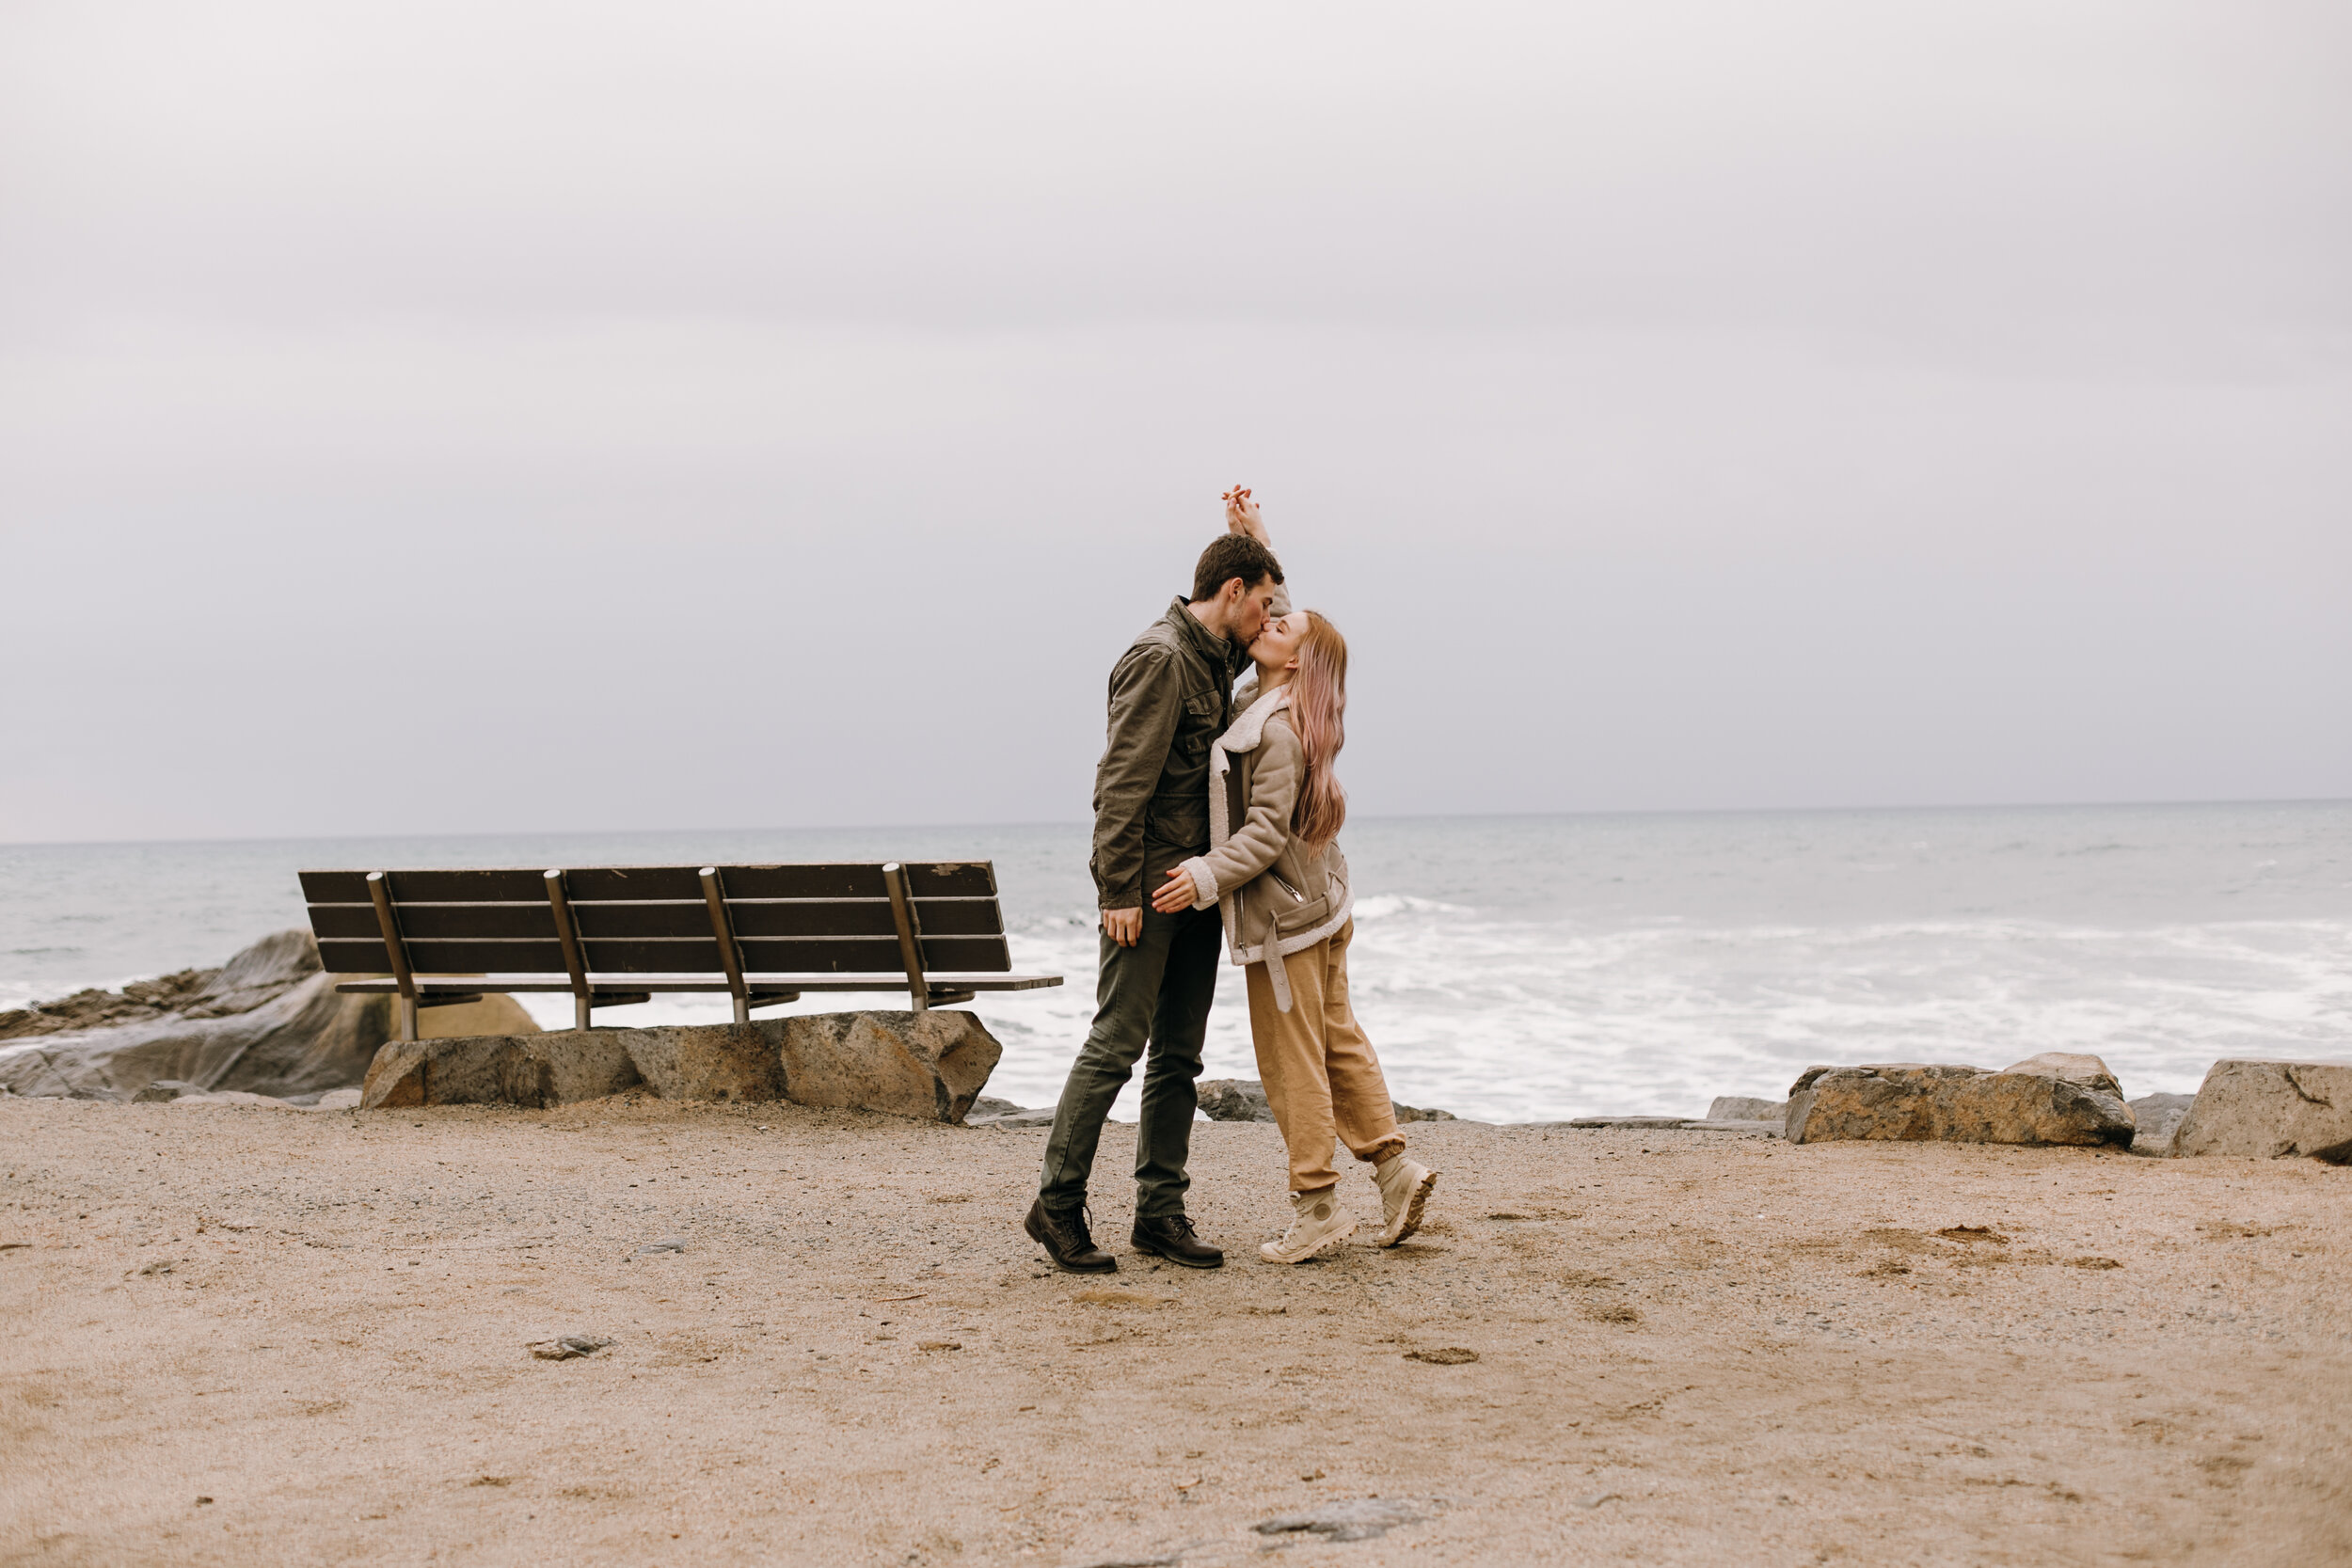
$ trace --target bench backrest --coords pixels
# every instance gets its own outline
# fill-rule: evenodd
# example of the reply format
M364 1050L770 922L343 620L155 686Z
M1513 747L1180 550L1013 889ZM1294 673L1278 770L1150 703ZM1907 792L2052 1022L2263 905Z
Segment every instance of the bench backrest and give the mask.
M559 924L567 912L586 971L611 974L718 974L726 973L700 866L565 867L556 877L540 868L388 870L380 881L412 973L435 974L527 974L563 975L571 969ZM904 973L905 960L883 863L804 863L716 867L718 893L746 972L824 974ZM902 863L925 971L1005 972L1011 968L991 862ZM368 870L305 870L299 875L325 970L333 974L379 974L394 972Z

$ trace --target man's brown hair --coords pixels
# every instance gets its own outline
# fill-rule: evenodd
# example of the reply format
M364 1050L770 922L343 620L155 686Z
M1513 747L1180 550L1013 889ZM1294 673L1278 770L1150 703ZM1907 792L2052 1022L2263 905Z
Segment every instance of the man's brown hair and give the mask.
M1268 578L1277 584L1284 583L1283 573L1272 550L1253 537L1230 532L1217 537L1200 556L1195 574L1191 602L1201 603L1215 598L1228 580L1239 577L1248 591Z

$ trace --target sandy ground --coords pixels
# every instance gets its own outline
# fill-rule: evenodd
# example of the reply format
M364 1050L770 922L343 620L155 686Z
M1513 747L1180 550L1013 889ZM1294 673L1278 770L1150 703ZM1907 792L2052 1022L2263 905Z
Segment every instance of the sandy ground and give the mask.
M1284 1270L1248 1256L1280 1219L1280 1149L1271 1126L1200 1126L1193 1213L1237 1258L1221 1273L1190 1273L1126 1254L1127 1183L1102 1180L1098 1229L1123 1257L1111 1280L1053 1275L1019 1231L1043 1133L945 1128L843 1113L616 1101L553 1111L324 1112L0 1101L0 1560L12 1563L1244 1563L1268 1551L1306 1563L2352 1562L2352 1168L1946 1146L1811 1146L1719 1134L1414 1127L1417 1150L1444 1173L1422 1240ZM1375 1497L1420 1519L1356 1542L1254 1530L1268 1518ZM582 1359L535 1360L526 1344L570 1333L614 1341ZM1113 1127L1104 1172L1125 1171L1131 1130ZM674 1235L684 1252L634 1256Z

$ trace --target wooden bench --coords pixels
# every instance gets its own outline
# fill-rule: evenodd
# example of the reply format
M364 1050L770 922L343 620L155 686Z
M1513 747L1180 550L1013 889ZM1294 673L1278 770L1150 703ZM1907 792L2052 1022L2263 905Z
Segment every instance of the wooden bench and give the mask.
M717 866L632 866L546 869L303 870L299 875L325 970L359 977L338 984L339 992L398 994L401 1039L417 1039L417 1008L472 1001L488 992L571 992L577 1028L589 1028L592 1008L646 1002L656 993L728 992L737 1022L748 1022L751 1009L796 1000L805 991L907 990L915 1010L972 1000L976 993L1059 986L1061 975L1012 974L991 862L955 863L820 863Z

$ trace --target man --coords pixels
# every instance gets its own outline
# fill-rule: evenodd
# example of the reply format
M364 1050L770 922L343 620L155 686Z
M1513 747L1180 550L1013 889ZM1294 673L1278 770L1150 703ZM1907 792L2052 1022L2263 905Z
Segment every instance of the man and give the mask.
M1222 1251L1199 1240L1184 1209L1188 1150L1207 1017L1215 994L1223 931L1216 906L1164 913L1151 907L1147 891L1209 846L1207 777L1211 744L1232 722L1233 687L1284 580L1247 490L1228 497L1230 532L1205 549L1197 564L1190 600L1180 598L1120 657L1110 676L1107 746L1098 766L1092 861L1102 924L1098 1011L1059 1100L1037 1197L1024 1227L1063 1271L1110 1273L1118 1266L1091 1239L1085 1200L1103 1122L1149 1045L1136 1143L1134 1249L1190 1267L1220 1267Z

